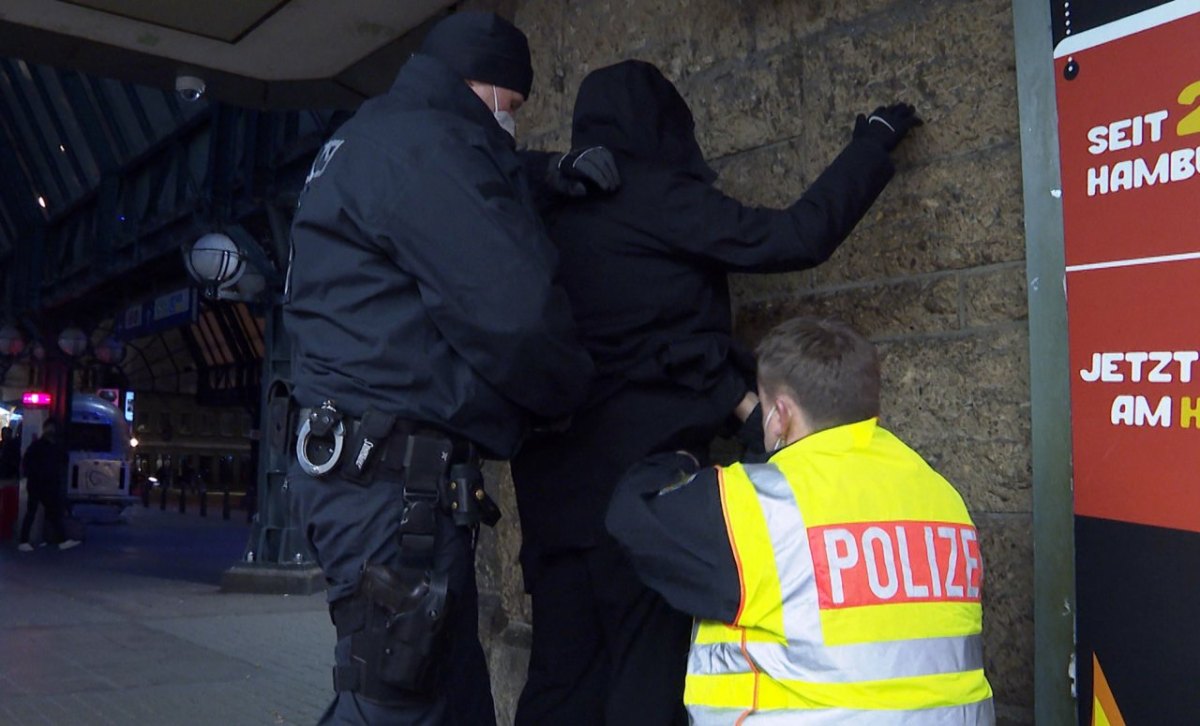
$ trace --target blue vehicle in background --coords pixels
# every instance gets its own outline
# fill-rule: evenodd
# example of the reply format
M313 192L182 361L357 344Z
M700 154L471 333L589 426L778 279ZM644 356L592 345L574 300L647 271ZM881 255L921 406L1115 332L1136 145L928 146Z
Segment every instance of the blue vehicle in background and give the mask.
M131 495L132 450L130 429L122 411L111 403L95 395L75 393L72 398L70 424L67 428L68 467L66 492L68 507L77 504L95 504L115 506L122 509L135 503L138 499Z

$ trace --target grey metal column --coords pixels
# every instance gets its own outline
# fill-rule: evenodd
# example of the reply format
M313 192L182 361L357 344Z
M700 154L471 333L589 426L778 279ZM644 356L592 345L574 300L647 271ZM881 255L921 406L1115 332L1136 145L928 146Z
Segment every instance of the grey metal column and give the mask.
M1035 716L1037 724L1072 724L1077 719L1068 671L1074 655L1074 535L1069 384L1062 211L1050 9L1048 0L1013 0L1022 154L1030 337L1035 584Z
M260 397L260 432L257 473L257 511L243 560L224 572L221 588L226 591L308 594L325 588L324 574L315 563L299 523L294 517L290 503L290 489L287 482L289 442L293 434L290 412L290 344L282 323L281 281L276 270L262 269L268 276L268 303L264 338L263 381ZM233 225L225 229L237 245L253 258L262 255L257 243L241 226ZM263 257L260 265L270 265Z

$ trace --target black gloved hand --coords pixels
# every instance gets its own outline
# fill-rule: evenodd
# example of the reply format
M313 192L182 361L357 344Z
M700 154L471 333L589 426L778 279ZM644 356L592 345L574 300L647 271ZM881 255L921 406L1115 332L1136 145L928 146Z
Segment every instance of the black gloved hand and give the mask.
M568 196L577 197L587 196L589 186L603 192L614 192L620 185L620 179L615 160L611 152L604 146L594 146L568 152L556 161L552 160L548 175L548 184L557 191Z
M923 121L915 115L915 109L911 104L898 103L887 107L882 106L877 108L868 116L858 115L853 133L853 139L871 138L880 142L886 151L891 152L913 127L922 125Z
M758 403L740 427L737 433L737 439L743 446L742 462L755 463L767 460L763 437L763 413L761 403Z

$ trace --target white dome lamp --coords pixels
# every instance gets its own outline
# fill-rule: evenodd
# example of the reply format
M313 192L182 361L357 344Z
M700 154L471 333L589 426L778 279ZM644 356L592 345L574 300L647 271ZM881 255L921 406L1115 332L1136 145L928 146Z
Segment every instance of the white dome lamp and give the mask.
M63 330L58 339L58 346L63 353L72 358L75 358L81 355L86 351L89 341L87 335L78 327L72 326Z
M205 295L211 298L217 297L220 291L228 289L237 283L246 270L246 261L244 255L234 242L227 235L220 233L209 233L204 235L184 251L184 258L187 269L192 278L204 286Z

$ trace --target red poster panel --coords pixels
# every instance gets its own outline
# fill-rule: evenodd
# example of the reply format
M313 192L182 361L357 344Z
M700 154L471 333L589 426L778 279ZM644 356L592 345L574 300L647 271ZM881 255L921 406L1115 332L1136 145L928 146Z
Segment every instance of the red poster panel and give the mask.
M1199 321L1186 301L1188 291L1200 291L1200 259L1068 273L1070 323L1075 499L1076 514L1200 532L1200 336L1196 335Z
M1194 298L1200 288L1200 19L1196 3L1176 2L1107 26L1061 43L1055 57L1065 229L1076 514L1200 533L1200 316Z

